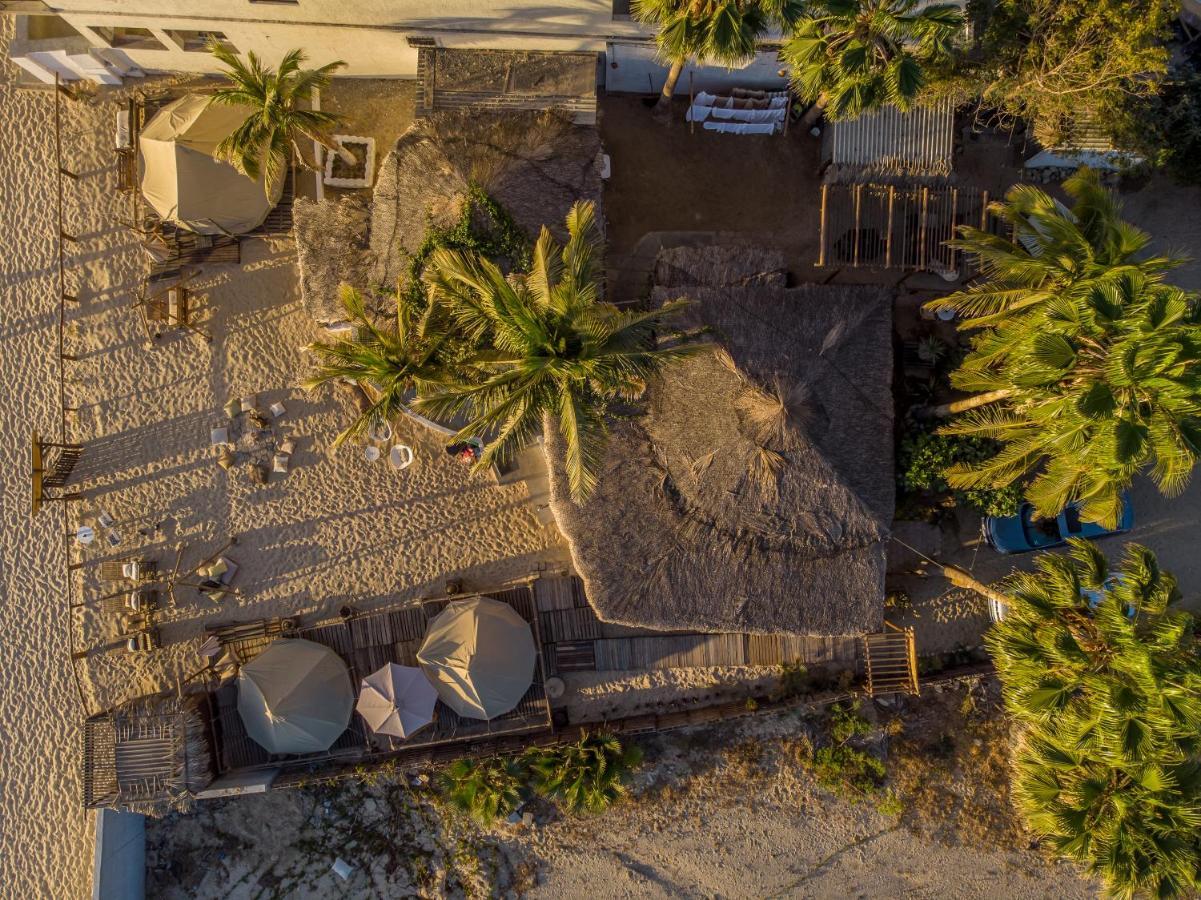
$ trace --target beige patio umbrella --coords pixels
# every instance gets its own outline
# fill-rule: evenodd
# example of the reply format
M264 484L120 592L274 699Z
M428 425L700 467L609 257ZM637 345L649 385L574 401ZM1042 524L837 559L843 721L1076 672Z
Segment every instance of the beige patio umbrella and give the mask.
M362 680L356 710L374 732L407 738L416 731L431 723L438 696L432 684L420 668L389 663Z
M529 625L508 605L486 596L452 602L430 624L417 659L433 684L441 700L461 716L486 720L502 715L516 707L532 683L536 658L535 644Z
M348 727L354 703L354 693L346 665L331 649L315 642L299 639L276 640L263 652L241 668L238 677L238 712L250 737L270 752L280 754L300 754L327 751Z
M213 158L216 146L239 127L252 111L247 107L219 105L210 106L208 96L189 94L163 107L139 133L139 174L141 191L147 202L160 217L202 234L245 233L262 223L282 193L283 179L279 180L272 199L266 196L262 176L257 181L241 174L231 165Z

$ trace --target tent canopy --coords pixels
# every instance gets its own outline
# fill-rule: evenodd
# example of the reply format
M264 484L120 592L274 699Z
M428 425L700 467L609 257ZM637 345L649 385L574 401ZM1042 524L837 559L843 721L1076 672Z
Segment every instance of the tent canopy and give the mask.
M463 717L487 720L503 714L516 707L532 683L536 658L534 640L529 625L508 605L486 596L452 602L431 622L417 659L434 686L440 699Z
M432 684L421 669L389 663L362 680L356 709L374 732L407 738L419 729L431 723L438 696Z
M242 175L230 164L215 159L213 155L219 143L236 130L253 111L243 106L210 105L208 96L189 94L163 107L139 133L140 186L143 196L159 216L202 234L245 233L262 223L281 194L283 185L281 179L270 198L266 195L262 175L257 181Z
M270 752L280 754L299 754L327 751L348 726L354 703L353 689L346 665L330 648L307 640L286 639L273 642L264 652L242 667L238 677L238 712L250 737Z

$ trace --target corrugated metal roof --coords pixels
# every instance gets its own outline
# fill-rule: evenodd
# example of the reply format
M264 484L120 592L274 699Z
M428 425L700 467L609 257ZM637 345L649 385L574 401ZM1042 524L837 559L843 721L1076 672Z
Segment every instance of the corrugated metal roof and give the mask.
M845 121L836 121L828 124L823 137L823 160L830 165L858 167L876 173L896 173L930 175L950 175L953 147L954 105L948 100L929 106L916 106L906 113L892 106Z

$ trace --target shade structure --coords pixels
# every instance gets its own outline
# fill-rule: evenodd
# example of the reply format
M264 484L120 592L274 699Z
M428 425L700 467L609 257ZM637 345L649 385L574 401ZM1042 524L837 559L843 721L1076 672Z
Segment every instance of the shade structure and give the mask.
M362 680L356 709L373 731L406 739L416 731L432 722L434 708L439 696L422 669L389 663Z
M352 683L345 663L328 647L301 638L274 641L264 652L242 667L238 677L238 712L250 737L272 754L295 754L321 752L329 749L348 726L354 703Z
M252 179L240 173L231 165L213 158L217 145L238 128L252 111L244 106L209 105L209 97L189 94L163 107L139 133L139 173L141 193L157 214L192 231L205 234L246 233L262 223L281 194L283 185L281 178L270 198L265 193L263 178Z
M417 659L434 686L440 699L461 716L486 720L502 715L516 707L532 683L537 651L529 625L508 605L486 596L452 602L431 622Z

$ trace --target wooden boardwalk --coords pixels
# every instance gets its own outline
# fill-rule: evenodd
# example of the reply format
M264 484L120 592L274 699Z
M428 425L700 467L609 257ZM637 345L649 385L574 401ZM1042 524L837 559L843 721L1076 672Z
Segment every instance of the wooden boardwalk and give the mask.
M551 730L551 710L544 689L545 674L536 668L533 683L515 710L488 721L463 718L440 702L436 705L434 723L403 742L371 731L356 713L338 741L325 753L296 756L272 756L249 737L238 714L236 684L231 683L208 695L216 767L219 774L263 766L310 766L336 759L343 761L387 756L401 749L411 750L442 744L464 743L493 737ZM303 638L332 648L346 663L357 692L358 681L386 664L416 665L416 655L431 619L446 607L447 598L362 614L345 621L337 620L299 628L294 620L274 620L221 627L210 631L241 664L250 661L279 637ZM532 626L537 641L539 631L530 587L522 586L486 594L510 605Z
M773 666L796 662L811 665L857 665L860 659L860 643L855 636L817 637L777 634L660 632L602 622L596 617L584 594L582 582L575 576L540 577L534 584L534 596L538 607L543 645L543 655L549 675L580 671L636 671L690 667Z

